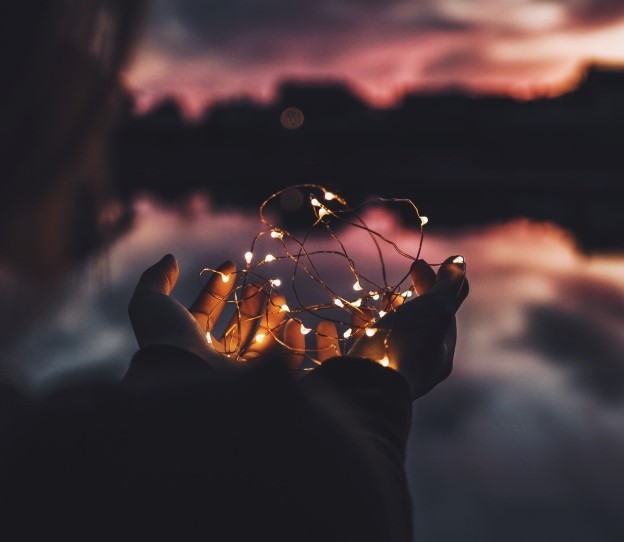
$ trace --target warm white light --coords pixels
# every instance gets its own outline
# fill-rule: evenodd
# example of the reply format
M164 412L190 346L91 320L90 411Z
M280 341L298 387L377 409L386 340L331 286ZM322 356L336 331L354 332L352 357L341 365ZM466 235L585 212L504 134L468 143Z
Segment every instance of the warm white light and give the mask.
M350 337L352 333L352 329L350 328L349 328L343 333L343 337L346 339Z
M248 264L251 263L253 257L253 253L251 252L246 252L244 256L245 258L245 260Z
M271 254L267 254L264 259L265 262L271 262L276 260L276 257Z
M282 304L280 308L282 312L289 312L290 310L289 306L286 304Z
M376 334L377 330L376 328L367 328L365 331L365 332L368 337L372 337Z
M223 283L225 283L229 282L230 278L230 276L229 274L221 273L221 278Z
M386 354L379 362L382 366L387 367L389 366L390 361Z
M379 317L381 318L387 314L386 311L380 310L379 313Z
M307 328L304 324L301 324L300 331L302 335L306 335L310 333L312 330L311 328Z
M355 301L354 302L350 302L350 305L357 308L361 306L362 300L363 299L359 298Z
M273 279L269 281L273 287L279 287L281 284L281 280L279 279Z
M258 333L255 337L255 341L256 343L260 343L265 339L266 335L263 333Z
M457 264L461 264L465 263L465 258L464 260L463 256L457 256L453 261L453 263Z
M379 300L380 296L379 293L372 291L371 292L370 290L369 295L373 297L371 298L376 301Z
M316 207L320 207L322 206L320 202L316 198L312 198L311 201L311 205Z
M411 290L407 290L401 294L403 298L407 298L412 297L412 292Z
M426 216L420 216L421 223L421 227L422 226L426 225L429 221L428 217Z
M336 198L335 194L334 194L331 192L325 192L325 194L324 196L327 201L330 201Z
M282 239L284 235L285 234L281 231L277 230L272 230L271 233L271 237L275 239Z
M354 283L353 288L354 290L359 291L363 290L363 288L358 280Z
M330 213L330 212L326 207L322 206L321 206L318 212L319 218L321 218L326 215Z
M212 344L213 341L210 332L207 332L206 335L206 339L208 343L208 344Z
M341 299L337 298L335 299L334 300L334 304L341 308L344 307L344 304Z

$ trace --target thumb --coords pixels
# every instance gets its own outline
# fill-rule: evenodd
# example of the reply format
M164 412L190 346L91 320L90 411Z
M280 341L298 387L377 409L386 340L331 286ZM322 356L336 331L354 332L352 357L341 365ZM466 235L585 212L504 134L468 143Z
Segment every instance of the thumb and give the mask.
M159 261L144 271L135 289L135 293L146 292L160 293L169 295L173 289L179 277L179 267L176 259L172 254L167 254Z

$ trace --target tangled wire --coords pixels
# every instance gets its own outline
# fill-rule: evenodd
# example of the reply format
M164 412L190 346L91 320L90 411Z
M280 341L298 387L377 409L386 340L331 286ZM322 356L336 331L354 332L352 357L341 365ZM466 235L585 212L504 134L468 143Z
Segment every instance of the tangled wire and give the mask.
M411 264L420 258L428 217L421 215L413 200L400 198L372 198L352 208L338 195L317 184L300 184L274 193L261 204L259 213L263 228L252 240L250 248L244 255L245 264L241 272L237 273L231 294L224 300L232 314L229 326L220 333L224 339L213 341L219 330L213 327L206 336L219 354L242 360L251 359L258 350L257 346L269 336L289 352L301 354L303 350L312 367L330 354L335 355L347 352L350 345L364 334L371 337L381 330L385 335L384 344L389 341L390 329L377 330L375 323L387 313L418 293L409 280ZM360 214L366 206L381 204L406 205L417 221L420 235L416 253L411 255L385 236L371 228ZM338 232L342 233L353 227L364 232L371 242L378 261L378 277L357 268ZM300 214L309 213L311 224L300 239L291 231L274 223L269 217L272 205L287 204L295 197ZM384 253L388 247L407 260L406 272L396 283L390 283ZM256 295L266 296L264 313L251 315L240 308L250 284L257 285ZM283 328L295 324L302 336L315 337L315 345L296 349L283 338ZM332 258L331 272L334 277L342 266L354 282L346 294L344 284L332 284L321 272L322 264ZM252 319L257 330L250 343L242 349L240 327L249 324ZM321 249L308 248L313 235L320 232L326 234L332 246ZM229 282L231 275L209 267L201 271L219 274L224 282ZM275 313L281 313L274 326L267 324ZM386 366L389 360L384 356L379 362ZM301 194L307 193L308 202ZM329 327L320 322L331 322ZM318 302L309 303L311 297Z

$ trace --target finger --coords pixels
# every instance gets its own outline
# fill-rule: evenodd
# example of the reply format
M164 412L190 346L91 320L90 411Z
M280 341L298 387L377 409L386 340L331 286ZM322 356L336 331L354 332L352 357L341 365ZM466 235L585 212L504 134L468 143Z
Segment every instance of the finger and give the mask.
M318 324L316 332L316 338L317 360L322 363L328 359L335 356L340 355L339 343L337 330L335 324L327 321L324 321Z
M361 307L353 312L352 315L351 322L353 331L351 336L355 341L365 333L366 329L374 319L375 313L373 309L369 307Z
M393 291L385 294L382 299L381 304L382 310L388 312L394 310L405 302L405 300L401 294Z
M301 331L301 323L291 318L285 325L284 336L285 351L284 356L289 367L293 370L301 369L304 360L305 348L305 338Z
M448 258L443 262L438 271L436 278L436 283L433 288L445 294L446 294L456 310L467 296L469 291L469 286L465 275L466 271L466 264L463 256L456 255Z
M179 277L179 267L176 259L172 254L167 254L159 261L144 271L140 278L134 293L148 292L159 293L169 295L173 289Z
M219 266L202 289L198 296L189 309L203 329L209 330L218 319L226 304L226 300L235 286L234 274L236 270L235 264L230 261L226 261Z
M286 316L286 312L282 308L286 301L283 295L272 295L267 303L265 312L261 319L255 334L243 356L250 359L255 358L267 352L277 344L277 339L281 332L281 327Z
M432 267L424 260L416 260L412 265L410 269L410 278L415 291L416 295L421 295L431 289L434 285L436 281L436 274Z
M252 338L264 311L266 296L260 284L250 284L245 287L242 298L237 313L233 315L223 335L223 342L227 351L241 353L245 349Z

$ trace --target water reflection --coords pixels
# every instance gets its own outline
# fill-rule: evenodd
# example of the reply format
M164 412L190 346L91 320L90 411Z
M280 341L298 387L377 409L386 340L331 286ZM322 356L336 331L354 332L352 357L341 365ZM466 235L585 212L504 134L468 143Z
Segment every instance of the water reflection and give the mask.
M582 256L569 236L554 226L516 221L477 230L436 232L434 216L422 255L429 261L439 261L451 254L465 254L472 293L458 314L459 338L455 369L450 379L414 406L414 429L407 457L415 509L416 533L420 540L530 540L539 532L548 540L612 540L624 527L620 512L624 499L624 410L624 256ZM94 370L114 378L121 375L136 348L126 313L127 302L140 271L170 251L179 258L182 273L175 293L182 302L189 303L198 289L201 269L230 258L242 265L245 251L261 225L255 215L237 210L212 209L209 199L196 196L184 208L169 208L147 198L137 202L137 224L107 255L73 277L59 293L50 311L13 344L3 341L6 372L36 387L50 386L71 375ZM418 228L405 229L389 214L377 208L366 217L370 225L405 247L418 242ZM344 234L358 260L368 256L355 231ZM5 301L20 290L17 283L4 292ZM388 266L404 265L404 259L388 257Z

